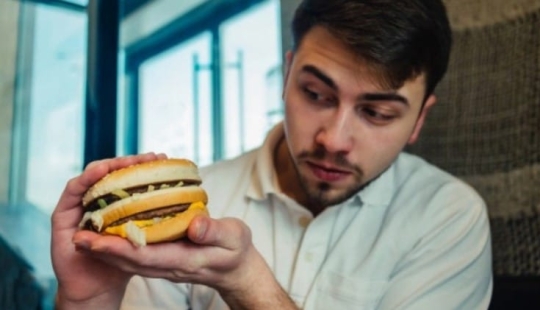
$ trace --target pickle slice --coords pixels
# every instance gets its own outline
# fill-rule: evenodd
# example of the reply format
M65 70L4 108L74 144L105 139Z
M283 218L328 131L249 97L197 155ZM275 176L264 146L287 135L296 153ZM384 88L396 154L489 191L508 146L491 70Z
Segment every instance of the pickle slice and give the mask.
M101 209L105 208L106 206L107 208L107 204L105 200L100 198L101 199L97 199L99 200L97 201Z
M115 195L122 199L129 197L130 195L129 193L121 189L118 189L113 191L112 190L111 194Z

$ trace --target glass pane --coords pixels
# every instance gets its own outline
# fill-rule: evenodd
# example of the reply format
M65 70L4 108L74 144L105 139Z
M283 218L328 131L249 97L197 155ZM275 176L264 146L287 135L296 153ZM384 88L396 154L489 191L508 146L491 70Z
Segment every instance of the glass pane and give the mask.
M258 146L262 143L269 128L282 118L281 89L282 75L280 33L279 0L270 0L262 3L228 21L221 26L222 48L224 63L223 83L224 103L224 119L226 131L225 142L225 157L231 157Z
M36 5L33 50L33 63L31 75L31 93L28 158L29 158L26 190L27 200L48 213L52 211L67 181L81 171L83 162L83 138L84 120L83 116L84 90L86 69L85 65L87 28L86 27L87 19L86 14L46 5Z
M200 165L211 163L213 156L211 122L211 100L212 92L211 85L210 56L211 36L210 32L204 32L196 37L152 58L143 64L140 69L139 152L163 152L172 157L179 157L190 158Z

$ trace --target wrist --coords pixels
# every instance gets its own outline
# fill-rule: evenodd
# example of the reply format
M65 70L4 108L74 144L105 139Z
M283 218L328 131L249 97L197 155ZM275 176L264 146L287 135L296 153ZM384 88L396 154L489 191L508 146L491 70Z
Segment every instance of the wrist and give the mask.
M299 309L288 295L279 284L275 280L271 282L266 282L263 284L252 287L248 290L240 291L219 292L222 298L231 309L240 310L246 310L253 309L264 310L268 309L297 310Z
M231 309L258 309L262 310L267 309L298 309L288 295L275 278L271 270L262 257L253 246L251 250L251 259L245 261L244 268L237 271L235 277L230 281L228 285L217 289L224 301L228 304Z

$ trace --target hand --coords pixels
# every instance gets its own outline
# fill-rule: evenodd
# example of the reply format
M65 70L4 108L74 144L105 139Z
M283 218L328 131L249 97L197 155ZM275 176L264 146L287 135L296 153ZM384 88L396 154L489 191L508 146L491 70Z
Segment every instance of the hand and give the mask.
M215 288L233 309L280 309L295 308L293 304L274 278L272 272L252 243L250 230L241 220L229 218L217 219L201 216L194 219L188 229L187 236L188 240L135 247L129 241L113 236L105 236L84 232L77 233L74 238L75 244L88 250L91 256L97 258L111 266L115 266L125 274L138 274L146 277L161 278L176 282L195 283L202 284Z
M82 197L89 187L110 172L134 164L164 158L165 155L150 154L102 160L90 163L81 175L69 181L52 215L52 234L51 251L53 267L59 284L58 288L57 301L60 308L70 305L77 305L78 309L86 307L96 309L95 304L100 302L112 308L117 308L123 296L127 283L131 277L130 273L109 265L86 254L83 246L75 246L72 238L88 235L93 236L97 234L87 231L79 231L78 225L83 215L83 209L81 203Z

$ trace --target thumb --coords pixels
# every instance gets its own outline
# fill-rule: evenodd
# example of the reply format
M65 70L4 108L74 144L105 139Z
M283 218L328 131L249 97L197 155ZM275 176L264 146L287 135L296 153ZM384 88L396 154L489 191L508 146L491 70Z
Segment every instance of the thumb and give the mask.
M205 216L197 216L191 223L188 229L187 234L188 238L193 242L202 245L215 246L233 250L240 248L245 244L251 242L251 232L245 223L238 219L232 218L215 219Z
M188 227L187 232L187 236L189 240L198 244L205 244L206 237L208 228L211 224L207 216L196 216L191 222Z

